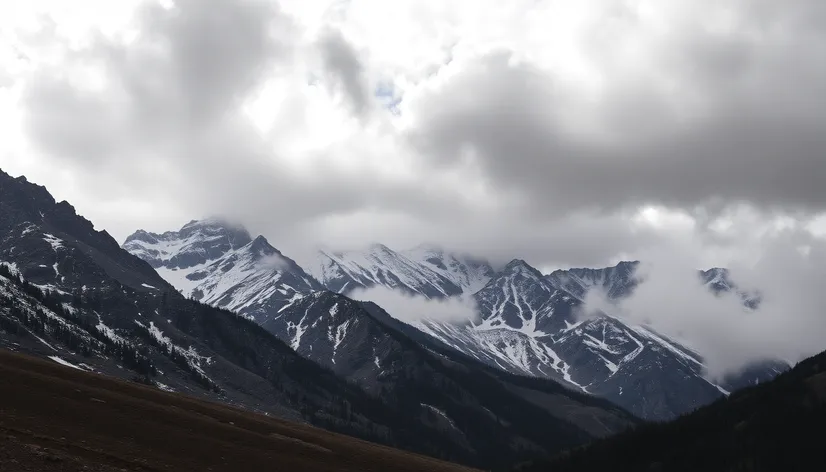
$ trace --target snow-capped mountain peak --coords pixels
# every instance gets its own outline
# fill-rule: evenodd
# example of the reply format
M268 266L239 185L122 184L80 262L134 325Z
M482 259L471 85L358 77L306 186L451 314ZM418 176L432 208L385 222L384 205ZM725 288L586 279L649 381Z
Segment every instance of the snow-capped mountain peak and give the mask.
M323 288L321 284L303 270L299 265L276 249L262 235L252 239L245 228L218 219L211 219L204 221L190 221L179 230L157 234L139 231L128 238L123 248L154 265L158 273L185 295L209 304L233 310L248 317L262 321L275 314L280 308L296 299Z
M363 251L355 251L337 252L319 251L316 265L313 272L324 285L332 291L346 294L354 290L380 286L430 298L443 298L463 293L462 287L430 266L411 259L381 244L373 244Z
M707 286L716 292L733 290L732 289L736 287L730 279L728 270L723 268L714 268L701 272L700 276L706 286Z
M221 257L228 252L244 246L251 241L251 237L245 229L216 218L202 221L193 220L186 224L178 231L168 231L162 234L150 233L143 230L139 230L127 238L123 246L126 250L150 263L155 268L162 267L184 269L203 264Z
M513 274L518 274L525 277L541 279L542 275L540 271L530 265L525 261L521 259L514 259L507 264L502 271L502 273Z
M409 259L423 265L445 277L461 288L466 293L474 293L483 288L494 274L492 267L486 260L463 254L452 252L432 244L423 244L402 253Z
M639 265L639 261L622 261L615 266L597 269L585 268L576 268L565 270L557 270L546 276L546 279L559 289L567 291L579 298L583 299L586 293L592 289L598 289L604 292L609 299L621 298L630 294L639 282L636 275Z

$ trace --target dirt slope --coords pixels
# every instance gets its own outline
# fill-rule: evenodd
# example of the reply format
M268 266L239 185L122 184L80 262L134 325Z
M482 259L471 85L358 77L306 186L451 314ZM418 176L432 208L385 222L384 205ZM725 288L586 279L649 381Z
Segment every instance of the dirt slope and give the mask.
M0 350L0 471L229 471L469 471L463 467L377 445L303 425L256 414L133 383L87 373L44 360Z

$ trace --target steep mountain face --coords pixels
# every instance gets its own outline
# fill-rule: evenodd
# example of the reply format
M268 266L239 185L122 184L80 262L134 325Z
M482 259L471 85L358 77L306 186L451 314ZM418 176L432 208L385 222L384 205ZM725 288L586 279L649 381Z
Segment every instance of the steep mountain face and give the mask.
M456 324L427 320L415 324L418 328L463 353L489 365L514 373L555 379L592 394L607 398L643 418L658 420L671 418L717 399L732 387L752 382L744 379L768 379L782 367L778 362L756 365L742 376L733 376L722 386L705 379L702 356L646 326L631 326L602 312L588 317L582 311L584 294L596 286L613 298L627 296L636 284L633 278L635 263L626 263L604 270L582 269L555 272L549 276L543 275L523 261L515 260L510 263L475 295L480 313L480 321Z
M826 456L823 452L823 439L826 435L826 352L799 363L795 367L760 385L742 390L690 414L665 424L650 424L563 454L552 460L520 465L515 469L523 472L542 471L566 472L571 471L582 472L612 470L709 471L735 471L826 470Z
M154 271L150 264L120 248L108 234L95 231L92 224L78 216L67 203L58 203L42 188L0 172L0 318L0 344L7 348L46 357L66 366L137 380L163 389L185 392L276 415L306 421L322 427L390 445L453 460L484 466L479 451L459 445L454 434L433 422L421 422L422 412L370 394L301 356L257 324L234 313L186 299ZM243 238L226 239L227 246L256 251L255 241L244 242ZM182 257L178 265L189 266L193 262ZM213 254L203 248L204 261Z
M74 287L92 286L104 289L112 289L116 285L109 285L115 281L139 292L168 288L168 284L145 262L122 251L114 240L104 231L95 231L92 223L76 214L74 208L66 202L56 203L45 188L28 183L24 177L15 179L0 171L0 257L0 261L13 262L17 271L28 280L44 288L66 291Z
M638 282L634 277L636 271L639 265L637 261L621 262L616 266L598 269L582 268L577 268L566 270L557 270L546 276L547 280L555 287L582 299L590 289L599 289L609 299L618 299L630 295Z
M491 266L486 260L467 255L453 253L433 245L421 245L401 253L411 260L427 267L452 281L466 293L471 294L477 292L488 282L495 272Z
M124 249L148 262L168 281L184 295L213 306L229 309L260 323L265 322L285 305L299 297L323 288L321 284L290 259L271 246L264 237L259 236L253 240L246 230L216 219L201 221L192 221L179 230L156 234L139 231L130 236L123 245Z
M474 289L484 284L492 271L486 262L448 253L433 247L422 246L403 253L396 252L381 244L374 244L365 251L333 252L320 251L312 272L329 290L346 295L354 290L380 286L431 299L449 297L467 292L472 293Z
M263 324L265 328L287 343L297 352L345 378L361 382L368 391L377 391L377 384L371 381L387 370L389 359L396 355L402 355L403 351L388 333L387 328L368 315L359 304L341 295L326 291L319 291L297 300L283 309L279 314Z
M595 437L600 437L625 428L631 423L629 416L607 403L590 396L573 392L551 380L521 378L484 365L430 339L414 329L394 319L375 304L358 302L331 292L317 292L290 304L264 326L303 355L381 397L419 415L422 422L440 428L460 447L468 448L483 456L485 464L500 467L520 456L546 453Z

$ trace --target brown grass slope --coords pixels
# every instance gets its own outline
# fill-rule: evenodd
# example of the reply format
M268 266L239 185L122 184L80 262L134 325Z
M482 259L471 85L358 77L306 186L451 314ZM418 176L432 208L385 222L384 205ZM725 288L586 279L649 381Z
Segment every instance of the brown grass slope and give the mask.
M164 392L138 384L84 372L32 357L0 350L0 471L124 471L386 471L467 471L471 469L332 433L302 424L289 422L178 394Z

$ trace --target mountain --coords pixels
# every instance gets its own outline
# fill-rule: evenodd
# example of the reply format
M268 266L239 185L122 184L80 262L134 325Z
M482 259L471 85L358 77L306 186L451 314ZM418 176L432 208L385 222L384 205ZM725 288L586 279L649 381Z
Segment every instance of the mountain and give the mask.
M410 260L427 267L452 281L466 293L471 294L476 292L488 282L495 272L491 266L486 260L468 255L451 252L434 245L424 244L401 253Z
M520 455L542 454L562 448L564 444L576 444L621 430L633 423L631 417L607 402L582 393L573 392L553 380L519 377L485 365L458 353L409 326L396 320L375 304L357 302L345 296L325 291L296 300L263 326L290 344L299 353L380 397L396 403L398 408L419 413L422 422L442 429L457 445L475 451L489 467L503 467Z
M388 443L413 441L406 446L423 450L433 447L407 435L414 434L408 426L398 438L392 427L393 422L408 422L378 401L301 356L259 326L232 313L186 299L153 270L151 265L121 249L105 231L97 231L66 202L56 203L46 189L0 172L0 255L4 269L0 275L2 335L3 345L95 371L127 378L138 377L161 388L187 392L260 411L301 419L334 429Z
M470 357L512 373L555 379L581 390L610 400L642 418L654 420L669 419L711 402L728 392L727 387L749 385L752 379L768 379L783 369L782 364L771 362L756 364L743 376L733 376L722 386L705 378L702 356L687 347L645 326L632 326L605 313L588 314L582 312L584 294L596 286L613 298L627 296L636 284L633 276L636 263L624 263L612 268L557 271L546 277L523 260L514 260L492 278L485 287L474 295L480 312L480 320L455 324L426 319L415 324L417 328Z
M11 262L26 279L43 288L63 291L84 286L95 287L101 290L111 290L122 285L138 292L154 291L170 286L145 262L122 251L113 238L104 231L96 232L91 222L76 215L74 208L66 202L56 203L45 188L28 183L23 177L14 180L0 170L0 261Z
M263 323L285 305L299 297L324 287L292 260L270 245L262 235L253 240L245 229L218 219L210 219L202 221L191 221L179 230L156 234L140 230L127 238L122 248L151 264L163 278L176 287L182 294L207 304L231 310L258 322Z
M823 439L826 435L826 351L804 361L770 381L734 393L692 413L665 424L646 424L627 432L563 454L551 460L520 465L516 470L524 472L552 471L557 472L575 471L580 472L612 470L691 471L739 471L826 470L826 455L823 451Z
M379 286L402 291L409 294L423 296L430 299L447 297L473 291L484 284L493 271L487 262L468 257L450 253L432 246L421 246L405 252L396 252L381 244L374 244L364 251L333 252L319 251L315 265L311 272L331 291L346 294L351 293L355 290Z
M589 289L600 289L608 299L618 299L630 295L638 282L634 276L639 265L639 261L624 261L615 266L597 269L587 268L577 268L565 270L557 270L547 275L546 279L555 287L568 292L582 300Z
M151 264L121 248L106 232L98 231L66 202L57 203L44 188L0 173L0 346L49 359L57 365L129 379L163 390L180 392L318 426L326 429L428 455L482 467L544 455L619 430L635 421L626 413L598 399L568 394L562 386L546 381L534 389L528 378L525 385L505 384L479 367L461 365L447 372L414 341L399 331L376 329L370 340L391 336L386 352L376 352L380 363L396 356L407 359L391 375L399 379L373 390L350 375L346 378L304 357L249 318L186 297L154 271L152 264L191 275L209 269L196 288L208 280L238 289L205 293L243 294L261 267L256 262L278 254L278 262L267 274L277 283L288 277L304 278L260 237L250 241L243 231L214 222L187 224L185 236L140 234L129 240L142 247ZM292 310L307 302L341 296L323 292L291 299L274 318L258 318L262 323L276 323L279 315L294 321ZM353 323L353 331L334 329L343 353L361 325ZM462 398L464 393L481 389L491 412ZM341 305L341 317L364 318L367 311ZM246 268L243 278L222 280L217 273L236 274L234 268ZM314 303L303 308L307 319L321 320ZM529 403L509 389L518 387L534 397ZM313 336L311 326L296 322L308 340ZM441 390L454 386L465 390L450 391L449 403ZM436 382L418 383L421 375L433 376ZM337 364L345 365L345 357L331 355ZM299 351L305 348L304 341L295 343ZM430 384L430 391L416 388ZM312 288L313 278L304 281ZM427 370L418 363L429 362Z
M254 243L243 229L218 220L192 221L179 231L158 235L139 231L127 239L123 248L148 261L178 288L204 302L236 310L259 323L301 355L410 414L428 426L440 429L453 448L478 457L485 464L506 465L508 461L525 454L545 454L567 444L574 444L621 429L631 421L624 412L600 412L614 407L583 395L571 394L552 381L539 381L541 397L551 395L560 401L546 400L557 416L537 410L533 400L507 393L514 386L502 384L498 377L508 375L461 356L446 367L443 363L457 354L414 328L397 321L375 305L358 303L342 295L327 291L291 261L275 268L256 265ZM485 263L424 246L411 250L408 255L397 253L384 246L374 245L358 264L349 259L346 265L353 280L363 280L362 287L381 285L432 298L458 294L471 287L483 284L491 270ZM485 381L490 397L482 401L474 386ZM287 277L293 277L287 286L301 290L278 292ZM437 356L423 346L444 352ZM268 300L267 304L253 303L249 300ZM443 390L459 393L444 397ZM452 366L458 363L464 367L460 372ZM511 425L504 430L498 423Z

